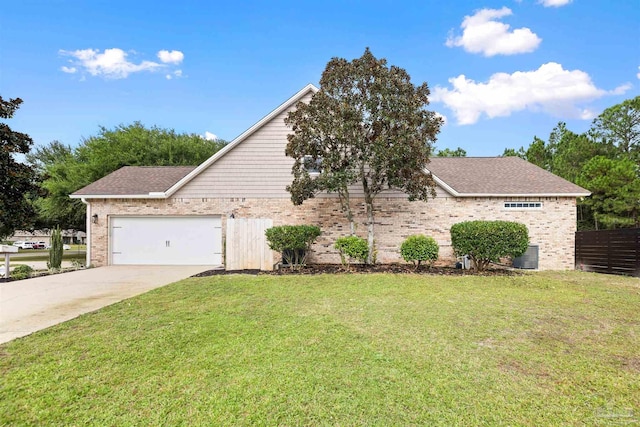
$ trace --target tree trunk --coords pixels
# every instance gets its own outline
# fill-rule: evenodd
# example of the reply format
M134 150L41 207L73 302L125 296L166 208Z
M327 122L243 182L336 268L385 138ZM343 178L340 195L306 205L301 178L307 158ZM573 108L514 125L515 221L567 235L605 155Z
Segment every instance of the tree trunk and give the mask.
M368 249L367 264L373 264L375 247L374 246L374 221L373 202L373 198L370 191L367 180L364 173L364 168L362 165L361 170L364 196L367 216L368 245Z
M350 230L350 234L351 236L355 235L355 223L353 217L353 213L350 204L350 196L347 188L343 190L339 190L338 193L342 209L349 222Z
M373 205L372 200L367 200L366 203L367 214L368 244L368 251L367 264L373 264L375 247L374 246L374 222Z

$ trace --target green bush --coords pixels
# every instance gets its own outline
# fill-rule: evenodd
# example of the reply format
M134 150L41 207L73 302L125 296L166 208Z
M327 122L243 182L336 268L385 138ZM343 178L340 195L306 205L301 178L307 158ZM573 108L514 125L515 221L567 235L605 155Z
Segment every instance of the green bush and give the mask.
M312 244L320 235L321 233L319 226L307 225L287 225L272 227L266 230L265 234L270 248L283 254L284 261L293 269L300 266L305 265L309 249Z
M10 276L14 279L19 280L29 278L33 272L33 268L28 265L26 265L22 264L15 267L13 271L11 272Z
M451 227L451 241L455 254L459 256L468 255L472 261L475 269L482 272L490 262L498 262L501 257L517 257L523 255L528 248L529 240L527 227L522 223L503 221L468 221L455 224Z
M434 238L421 235L411 235L401 245L400 251L402 256L405 261L414 263L417 270L423 261L430 267L433 262L438 259L439 247Z
M77 270L78 269L83 269L85 265L85 261L84 260L76 259L72 259L71 262L72 267Z
M368 255L368 244L366 240L357 236L350 236L346 237L342 237L337 239L334 246L340 253L342 265L349 268L350 260L358 260L364 263L367 259Z
M48 268L53 270L57 270L61 268L63 253L63 244L60 227L58 226L52 231L51 240L51 247L49 251L49 260L47 264Z

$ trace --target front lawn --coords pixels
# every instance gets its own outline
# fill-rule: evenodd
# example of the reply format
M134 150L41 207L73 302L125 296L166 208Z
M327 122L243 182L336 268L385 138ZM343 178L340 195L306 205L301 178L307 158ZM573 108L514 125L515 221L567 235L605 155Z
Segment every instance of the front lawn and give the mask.
M11 257L10 260L12 264L14 263L18 264L22 262L39 261L49 261L49 251L34 251L33 253L25 252L25 254L18 257ZM62 258L65 261L71 261L76 260L83 263L86 261L86 253L82 252L72 251L64 251Z
M387 274L296 276L216 276L182 281L16 341L0 346L0 425L456 425L637 425L640 421L640 280L576 272L500 277L449 277Z

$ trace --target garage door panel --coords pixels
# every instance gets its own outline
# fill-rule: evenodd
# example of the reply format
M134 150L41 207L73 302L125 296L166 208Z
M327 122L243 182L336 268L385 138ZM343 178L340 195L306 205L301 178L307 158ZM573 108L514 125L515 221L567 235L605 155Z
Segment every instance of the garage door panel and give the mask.
M113 217L111 223L112 264L149 265L221 265L222 242L220 217Z
M161 250L164 245L163 237L154 233L147 224L125 221L120 223L121 225L114 226L112 230L112 244L113 264L166 264L167 258L169 254Z
M173 264L172 259L172 254L166 243L166 232L172 230L172 226L159 218L114 218L112 237L112 251L113 255L112 264Z

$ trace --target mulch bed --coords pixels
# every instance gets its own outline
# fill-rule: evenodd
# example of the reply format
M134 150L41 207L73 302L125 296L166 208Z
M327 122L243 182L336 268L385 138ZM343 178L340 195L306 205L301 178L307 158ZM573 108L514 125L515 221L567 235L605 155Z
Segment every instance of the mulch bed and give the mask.
M449 276L480 275L485 276L513 276L522 275L524 271L497 266L488 269L480 273L470 270L458 269L450 267L433 267L429 268L423 267L417 270L411 264L376 264L372 265L352 264L348 270L340 264L311 264L295 270L287 267L283 267L277 270L269 271L262 271L257 269L239 270L232 270L216 269L204 271L190 277L208 277L218 275L240 274L259 275L306 275L329 274L362 274L377 273L410 274ZM8 278L10 279L0 278L0 283L8 282L21 279ZM71 271L75 271L77 269L66 269L53 274L58 274ZM42 272L31 277L34 277L52 274L49 272Z
M206 277L218 275L239 274L245 274L256 275L261 273L261 270L254 269L248 270L233 270L215 269L213 270L209 270L190 276L195 278L200 277Z
M304 275L327 274L357 274L380 273L407 274L436 275L441 276L445 275L450 276L478 275L487 276L514 276L523 274L522 270L515 270L498 266L486 270L480 273L470 270L466 270L449 267L432 267L430 268L422 267L416 271L415 266L408 264L376 264L372 265L354 264L348 269L339 264L311 264L295 270L287 267L283 267L277 270L270 271L252 270L233 270L227 271L222 269L210 270L202 272L190 277L206 277L215 275L244 274L256 275L260 274L269 275Z

